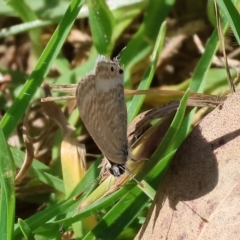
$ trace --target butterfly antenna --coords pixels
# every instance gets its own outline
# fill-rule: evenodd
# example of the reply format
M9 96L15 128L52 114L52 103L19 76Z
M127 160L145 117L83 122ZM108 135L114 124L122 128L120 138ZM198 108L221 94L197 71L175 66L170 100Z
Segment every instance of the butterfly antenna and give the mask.
M114 59L115 60L118 62L120 61L120 57L122 53L126 48L126 46L125 46Z

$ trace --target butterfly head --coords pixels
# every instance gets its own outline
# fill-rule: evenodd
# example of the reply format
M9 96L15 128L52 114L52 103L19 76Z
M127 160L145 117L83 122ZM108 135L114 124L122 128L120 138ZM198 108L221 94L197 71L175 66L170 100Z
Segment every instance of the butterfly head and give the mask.
M110 162L109 171L114 177L120 177L125 171L125 165L121 164L117 164Z

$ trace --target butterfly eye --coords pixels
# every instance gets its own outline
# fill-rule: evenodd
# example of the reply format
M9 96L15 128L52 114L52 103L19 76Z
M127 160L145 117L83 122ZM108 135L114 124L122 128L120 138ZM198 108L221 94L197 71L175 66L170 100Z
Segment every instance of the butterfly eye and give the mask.
M114 67L112 65L111 69L112 73L114 71Z
M119 69L119 74L123 74L123 70L121 69Z

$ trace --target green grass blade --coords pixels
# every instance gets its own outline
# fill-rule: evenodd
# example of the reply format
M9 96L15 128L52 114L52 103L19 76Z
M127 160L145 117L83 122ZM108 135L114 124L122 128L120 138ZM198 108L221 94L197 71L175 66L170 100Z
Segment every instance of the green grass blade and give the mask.
M213 58L217 50L219 42L218 33L216 29L215 29L210 38L205 48L205 51L201 57L197 65L193 74L192 80L189 87L192 92L197 92L202 93L204 89L206 82L206 78L207 74L212 62L212 58Z
M51 219L52 219L58 215L60 215L64 213L69 207L75 206L76 202L74 200L70 199L70 200L53 205L34 215L23 221L28 225L29 231L33 232L34 231L38 228L40 227ZM17 226L14 231L14 239L20 239L20 236L22 236L22 232L20 226Z
M76 18L81 7L85 0L73 0L70 4L64 16L45 49L40 57L36 66L33 72L28 79L25 84L21 92L18 97L14 102L2 119L0 125L6 138L8 138L25 112L33 96L41 84L43 80L46 76L50 68L53 61L56 57L66 38Z
M152 54L150 66L148 68L142 80L139 85L138 90L143 90L148 89L152 81L155 72L157 61L159 57L159 53L161 52L164 42L165 35L166 29L166 24L165 22L161 25L154 49ZM139 111L141 107L145 97L146 96L141 95L139 96L134 96L128 109L128 120L129 124L132 121Z
M87 173L78 185L65 202L61 202L43 210L41 212L37 213L34 215L23 221L25 221L25 222L28 226L31 232L35 231L36 229L58 215L68 212L72 209L74 209L74 211L70 217L70 221L64 221L66 220L58 221L55 222L59 223L63 223L63 224L68 226L75 222L79 221L80 220L84 217L88 216L92 213L92 209L89 210L89 212L85 213L81 216L78 218L72 216L76 214L79 203L78 201L74 201L73 198L83 192L85 193L96 181L95 181L98 175L99 177L99 171L101 170L96 167L100 165L101 159L99 159L89 168ZM35 169L37 165L38 167L39 168L44 169L48 169L48 167L38 162L33 162L33 166ZM21 231L19 227L19 225L15 230L15 235L16 239L21 235ZM55 181L54 180L54 179L49 178L49 180ZM31 174L31 170L30 168L30 172ZM106 206L105 204L104 207Z
M87 3L88 3L89 15L89 21L93 38L93 41L96 48L100 54L106 55L109 51L112 44L111 42L114 25L115 25L114 18L105 1L103 0L88 0Z
M237 1L221 0L217 0L217 3L227 20L236 38L239 45L240 45L240 31L239 27L240 19L239 13L233 2L235 2L235 5L238 5L240 1L239 0Z
M174 4L175 0L152 0L148 1L148 5L146 9L143 23L140 27L138 31L127 45L127 49L122 53L121 58L121 62L126 66L124 70L125 86L130 89L131 68L137 63L149 54L152 50L158 35L160 27L164 20L167 16L171 9Z
M193 74L192 80L189 86L190 90L193 92L197 92L202 93L204 90L206 85L207 75L211 66L212 62L212 60L218 48L219 42L218 32L216 28L212 34L205 48L205 52L202 55L197 65ZM189 132L194 115L197 109L193 109L187 118L184 120L181 131L179 135L183 137L178 139L179 141L175 143L176 149L181 144L182 140L186 137ZM226 19L223 19L223 21L222 26L225 31L227 27L227 24Z
M5 139L2 131L0 127L0 150L1 148L0 155L0 184L1 188L0 199L0 235L0 239L7 239L11 240L13 236L13 231L15 215L15 191L14 182L15 172L15 168L11 152Z
M14 10L15 14L16 12L20 18L25 22L34 21L38 19L37 15L35 13L29 6L25 1L8 1L9 6L11 6ZM29 32L29 36L31 41L32 49L34 50L34 54L37 59L40 55L42 51L43 47L41 39L41 31L39 28L35 28Z
M152 176L148 174L149 171L154 168L154 167L158 162L172 151L171 148L172 142L176 141L176 137L175 137L180 127L184 117L188 98L189 96L190 90L187 90L183 97L181 101L177 112L168 130L160 144L156 151L154 153L151 159L144 168L144 171L141 171L136 177L136 178L141 180L142 179L147 175L147 180L152 179Z
M194 71L192 79L189 86L191 92L197 92L201 93L203 92L206 85L207 75L209 70L212 63L212 60L217 50L219 43L218 33L216 29L215 29L212 34L205 48L205 52L202 55ZM191 126L196 109L193 109L189 115L185 118L182 124L182 126L178 134L179 136L173 147L173 148L177 149L188 134Z
M143 192L153 201L156 193L156 190L153 189L150 185L151 184L149 184L144 180L142 180L141 183L142 183L144 187L143 187L140 185L139 184L137 185L141 190Z
M63 1L59 2L54 8L48 9L48 3L41 6L36 7L35 5L28 1L29 5L34 12L38 12L39 19L43 17L40 12L44 12L44 19L40 19L18 24L13 26L1 29L0 35L0 39L8 36L17 34L29 31L34 29L43 27L51 25L55 23L59 23L60 20L64 14L66 7L67 1ZM130 2L127 0L122 1L117 3L113 1L108 2L108 5L111 11L113 12L117 11L122 8L126 8L128 11L128 17L129 19L129 8L131 12L132 10L139 11L136 9L140 6L146 5L147 0L141 1L137 0L133 0ZM15 14L15 13L8 5L5 10L5 0L0 0L1 9L0 10L0 15L4 16ZM88 12L87 8L83 8L79 13L77 17L79 19L88 17ZM114 28L114 33L116 30L116 34L118 37L120 32L121 34L121 30ZM50 15L45 13L47 12L43 10L44 8L49 10ZM117 21L121 22L121 16L119 19L117 15ZM128 19L124 20L128 21ZM10 14L9 13L10 10Z
M21 230L25 238L29 240L33 240L35 239L29 227L26 223L26 222L21 219L18 219L18 223Z
M124 230L144 207L148 200L148 197L139 189L135 187L127 196L122 198L104 217L94 229L85 236L83 240L90 240L95 238L109 240L116 239L119 234Z
M204 88L205 88L206 82L206 78L212 62L212 60L218 48L219 40L217 29L215 29L212 34L205 48L205 51L201 57L195 69L192 79L192 81L189 87L192 92L197 92L202 93ZM227 22L227 18L223 17L222 25L223 31L226 31L228 25ZM223 1L217 0L218 4L220 4L222 8L223 6L219 3ZM229 5L231 1L227 1ZM240 21L239 17L239 13L237 19L239 19Z
M0 39L12 35L20 34L21 33L26 32L33 29L47 26L55 23L55 21L51 20L34 20L32 21L23 23L12 26L8 28L1 29L0 35Z

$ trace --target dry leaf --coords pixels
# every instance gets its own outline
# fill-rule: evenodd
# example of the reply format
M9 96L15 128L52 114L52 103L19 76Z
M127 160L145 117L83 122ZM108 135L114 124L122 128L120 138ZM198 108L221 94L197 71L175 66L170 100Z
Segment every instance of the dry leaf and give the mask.
M240 109L240 91L230 97L202 120L202 121L192 132L179 149L164 179L159 188L147 219L145 223L135 239L239 239L240 219L240 137L240 123L239 119Z

